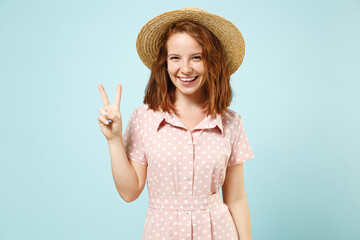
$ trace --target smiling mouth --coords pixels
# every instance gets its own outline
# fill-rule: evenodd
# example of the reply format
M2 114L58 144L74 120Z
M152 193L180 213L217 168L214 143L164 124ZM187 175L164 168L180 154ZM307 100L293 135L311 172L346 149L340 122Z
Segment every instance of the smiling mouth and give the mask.
M178 77L182 82L186 82L187 83L195 81L198 77L197 75L196 77L188 78L184 78Z

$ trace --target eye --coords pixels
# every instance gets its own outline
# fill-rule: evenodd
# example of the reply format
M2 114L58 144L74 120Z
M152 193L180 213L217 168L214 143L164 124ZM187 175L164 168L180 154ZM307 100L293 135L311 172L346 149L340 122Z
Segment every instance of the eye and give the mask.
M199 60L201 59L201 56L195 56L194 59Z
M170 57L170 60L176 60L180 58L177 57Z

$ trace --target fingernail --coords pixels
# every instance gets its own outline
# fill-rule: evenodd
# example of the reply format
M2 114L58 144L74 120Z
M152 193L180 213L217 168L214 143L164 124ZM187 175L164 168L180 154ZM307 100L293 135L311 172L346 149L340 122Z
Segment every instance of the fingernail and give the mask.
M109 113L106 112L105 115L108 116L109 116Z
M112 120L110 119L107 120L110 122L112 122Z

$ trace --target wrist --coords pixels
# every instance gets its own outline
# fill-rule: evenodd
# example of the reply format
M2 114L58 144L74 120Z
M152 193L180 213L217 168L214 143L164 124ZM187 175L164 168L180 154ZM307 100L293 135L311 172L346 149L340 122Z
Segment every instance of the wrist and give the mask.
M123 141L122 137L115 137L111 139L108 139L108 143L109 145L112 144L110 145L114 144L118 145L119 144L124 145L123 142Z

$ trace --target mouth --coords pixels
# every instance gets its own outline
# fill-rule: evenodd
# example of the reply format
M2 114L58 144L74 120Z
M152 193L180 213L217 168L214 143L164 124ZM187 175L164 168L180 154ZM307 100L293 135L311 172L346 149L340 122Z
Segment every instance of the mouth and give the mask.
M195 81L198 77L199 76L194 76L196 77L187 77L185 78L181 77L177 77L184 83L191 83Z

